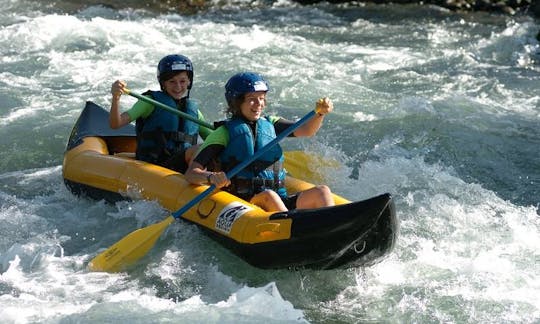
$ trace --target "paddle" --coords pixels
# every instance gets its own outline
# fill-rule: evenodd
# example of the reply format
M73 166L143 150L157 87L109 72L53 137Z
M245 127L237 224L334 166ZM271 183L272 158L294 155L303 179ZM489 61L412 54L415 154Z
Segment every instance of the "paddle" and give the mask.
M284 167L289 175L293 177L305 180L309 182L325 182L325 176L331 168L335 170L340 169L341 163L334 159L328 159L316 154L309 154L302 151L288 151L284 152L285 156Z
M157 101L149 97L136 93L135 93L128 89L124 88L125 93L141 100L145 101L158 107L166 110L172 113L177 114L186 119L190 120L199 124L200 125L213 130L214 126L208 123L190 115L179 110Z
M109 248L95 257L89 264L90 270L97 271L116 272L132 264L147 254L161 234L172 222L198 203L216 189L215 185L211 185L203 192L197 196L181 208L162 221L144 228L139 229L129 234ZM249 158L240 163L227 173L227 177L231 178L257 159L259 157L314 116L317 111L313 110L282 132L269 143L259 150Z

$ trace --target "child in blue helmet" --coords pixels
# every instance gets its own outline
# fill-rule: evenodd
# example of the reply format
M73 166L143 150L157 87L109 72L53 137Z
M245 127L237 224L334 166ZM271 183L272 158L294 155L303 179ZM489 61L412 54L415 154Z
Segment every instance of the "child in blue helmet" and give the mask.
M211 131L195 122L183 118L178 115L141 100L137 101L132 108L120 114L119 103L120 98L128 86L123 80L118 80L113 83L111 88L112 98L109 121L111 128L118 128L136 120L137 144L136 158L140 160L163 166L176 171L185 172L187 166L197 147L198 135L205 139ZM203 121L204 119L195 102L188 97L193 84L193 64L186 56L174 54L163 57L158 64L157 76L161 91L148 91L143 94L159 102L177 109Z
M266 105L266 96L269 86L262 76L256 73L246 72L237 74L230 78L225 87L225 95L228 105L228 113L230 117L207 138L190 164L185 175L187 181L196 184L213 184L218 188L222 188L268 211L286 211L290 209L320 208L335 205L329 187L322 185L289 196L284 186L285 174L283 167L284 156L280 146L276 145L231 179L227 178L226 173L242 161L249 158L259 149L271 141L294 122L275 116L263 116L263 110ZM312 136L319 130L325 115L333 110L333 105L329 98L323 98L316 102L318 114L293 132L290 136ZM217 172L209 172L215 160L219 162L221 171Z

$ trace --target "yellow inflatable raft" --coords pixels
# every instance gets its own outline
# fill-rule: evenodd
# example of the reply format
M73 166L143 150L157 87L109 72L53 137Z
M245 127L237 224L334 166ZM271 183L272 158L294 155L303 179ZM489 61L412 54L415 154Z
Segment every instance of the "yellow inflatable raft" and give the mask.
M363 201L351 202L335 194L336 207L282 212L267 212L225 191L217 190L182 215L180 219L196 224L207 234L247 262L257 267L266 268L306 267L320 269L369 265L379 260L394 248L399 226L391 194L383 194ZM92 102L87 102L71 133L63 161L63 175L66 186L75 194L113 202L122 199L138 199L157 200L165 209L176 211L209 187L189 184L180 173L155 165L134 159L136 142L134 128L131 124L119 130L113 130L108 127L108 112ZM288 176L286 182L289 193L313 187L310 183Z

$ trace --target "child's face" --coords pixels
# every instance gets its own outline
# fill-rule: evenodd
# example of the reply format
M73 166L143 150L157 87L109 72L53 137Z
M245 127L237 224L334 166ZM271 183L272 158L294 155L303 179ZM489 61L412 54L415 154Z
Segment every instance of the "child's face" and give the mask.
M181 99L184 95L188 88L190 84L190 82L187 71L182 71L170 79L162 82L165 92L175 99Z
M247 120L254 121L258 120L261 116L262 112L266 105L266 91L259 91L257 92L253 92L245 94L244 100L240 107L241 113Z

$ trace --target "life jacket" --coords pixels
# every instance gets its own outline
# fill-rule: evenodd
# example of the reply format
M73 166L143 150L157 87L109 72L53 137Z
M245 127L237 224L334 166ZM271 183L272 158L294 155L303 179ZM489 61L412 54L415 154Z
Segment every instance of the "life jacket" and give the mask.
M284 156L280 145L276 144L252 163L241 171L231 179L231 185L228 190L244 199L248 200L254 195L267 189L271 189L277 192L281 197L285 198L287 194L284 184L285 174L283 167ZM272 123L265 117L259 118L255 126L255 139L251 128L245 120L241 118L234 117L225 122L225 126L229 134L229 142L227 146L220 155L220 163L225 172L230 170L239 163L249 158L259 149L271 142L276 136L275 129Z
M147 161L156 164L162 164L169 158L175 154L196 144L198 139L199 125L192 121L182 118L178 115L161 108L156 107L150 115L146 118L138 118L136 122L137 142L137 159ZM181 111L197 118L198 116L198 109L195 102L186 98L182 98L178 104L170 95L160 91L146 91L145 95L150 94L153 99L170 107L175 107Z

